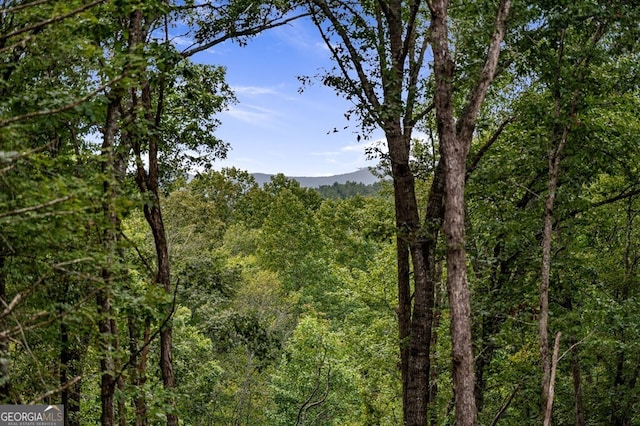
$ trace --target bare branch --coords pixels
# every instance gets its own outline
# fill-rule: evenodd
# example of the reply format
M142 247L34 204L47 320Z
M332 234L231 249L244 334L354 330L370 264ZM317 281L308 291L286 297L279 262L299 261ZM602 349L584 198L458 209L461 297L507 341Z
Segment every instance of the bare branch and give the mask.
M509 117L508 119L501 123L497 130L493 134L489 139L480 149L476 154L470 163L467 168L465 179L467 180L472 173L477 167L481 159L484 155L491 147L497 140L504 130L508 124L512 123L516 119L513 117Z
M494 418L491 424L491 426L496 426L498 422L502 416L506 411L515 397L519 390L522 384L518 384L514 389L503 405L498 412Z
M10 314L15 308L22 298L22 294L18 292L14 297L11 302L7 305L2 301L3 304L5 304L5 308L3 312L1 313L0 314L0 319L4 318L5 317Z
M276 28L288 24L297 19L311 15L308 13L304 13L279 21L272 20L255 27L250 28L235 32L231 32L224 35L204 44L185 50L179 54L184 58L188 58L198 53L231 39L249 36L256 35L265 30Z
M0 128L21 121L33 118L51 115L66 111L74 108L89 100L90 99L115 83L123 79L126 75L122 75L104 84L94 90L83 97L75 101L61 107L52 109L31 112L13 117L0 120Z
M38 0L31 2L9 7L2 9L0 9L0 13L2 14L6 14L13 13L17 11L49 2L50 0Z
M60 387L48 391L29 402L28 405L32 405L45 399L51 396L61 392L71 387L77 383L82 379L82 376L77 376Z
M52 206L69 200L75 197L74 195L70 195L58 198L41 204L11 211L0 214L0 219L7 217L20 215L26 213L38 210Z
M595 329L594 329L585 336L584 338L570 346L567 350L563 352L563 354L558 357L558 362L576 347L581 344L585 342L595 331Z
M471 137L475 126L477 117L489 87L495 77L502 43L506 32L506 22L509 12L511 4L510 0L501 0L498 10L496 20L494 31L488 51L486 60L479 78L473 90L459 122L457 126L457 133L465 140Z
M23 153L20 153L14 156L9 159L10 165L0 170L0 174L5 173L13 168L16 162L21 159L29 156L33 154L38 152L43 151L52 146L53 142L50 142L42 146L32 149Z
M91 8L92 7L104 2L104 0L94 0L94 1L78 8L65 14L59 15L39 22L30 26L24 27L13 31L7 34L0 36L0 41L5 40L20 34L36 30L56 22L58 22L82 12Z

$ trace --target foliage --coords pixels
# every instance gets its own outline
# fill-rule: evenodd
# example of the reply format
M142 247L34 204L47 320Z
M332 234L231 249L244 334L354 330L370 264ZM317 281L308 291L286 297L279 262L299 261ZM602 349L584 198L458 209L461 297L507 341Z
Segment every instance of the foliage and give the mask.
M336 182L331 185L321 185L318 189L323 198L336 199L346 199L357 195L368 196L377 194L380 190L381 184L378 182L368 185L361 183L348 181L347 183L341 184Z
M195 64L189 56L229 37L246 44L261 26L287 22L296 4L241 2L7 2L0 17L0 338L0 396L2 403L69 402L71 424L101 425L102 379L116 378L113 406L125 422L134 423L138 407L148 424L164 424L166 413L175 410L183 424L291 425L296 424L395 425L403 422L400 353L407 343L398 337L396 202L387 183L366 186L352 182L309 190L280 174L260 188L248 172L235 169L212 170L211 160L224 155L228 146L214 136L220 112L234 101L222 67ZM478 423L515 425L539 423L538 293L541 233L550 153L560 129L567 129L553 216L553 243L550 297L550 332L563 332L554 406L555 424L637 424L640 420L637 401L640 330L638 294L640 181L637 140L640 133L637 36L638 6L632 2L575 2L515 4L499 75L479 116L467 165L466 244L471 289ZM451 36L457 47L454 104L458 114L482 62L495 8L493 2L451 2ZM443 284L443 238L437 239L434 325L431 346L430 424L452 424L451 314ZM411 141L410 168L420 210L426 210L440 155L430 103L434 83L427 69L418 75L415 114L421 117L427 142ZM392 52L376 50L375 5L355 2L349 34L361 49L376 96L384 93ZM154 237L142 212L156 202L161 204L171 263L170 293L155 286L157 261ZM132 169L150 171L145 158L154 140L159 143L159 199L139 192ZM177 386L171 391L161 382L159 335L168 326L173 327L173 365ZM185 25L197 44L183 52L163 40L164 16L169 25ZM144 12L151 37L138 47L128 45L129 24L137 12ZM354 100L360 87L330 70L322 81ZM398 106L390 102L365 111L365 129ZM152 111L163 111L157 123L133 106L149 89ZM118 104L113 147L103 147L110 110ZM98 294L108 294L109 310L95 303ZM337 28L324 27L325 37L334 42ZM342 2L338 20L347 20L347 2ZM415 233L420 238L431 223L422 223ZM341 58L349 49L332 44ZM112 326L109 338L100 329L105 324ZM382 59L383 71L374 71L373 64Z

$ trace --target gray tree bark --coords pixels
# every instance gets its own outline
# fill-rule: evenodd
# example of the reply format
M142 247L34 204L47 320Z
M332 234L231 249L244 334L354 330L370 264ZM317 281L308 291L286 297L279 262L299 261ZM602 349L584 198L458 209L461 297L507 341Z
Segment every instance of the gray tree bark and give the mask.
M441 153L445 168L445 206L444 227L447 249L447 282L451 314L451 324L453 380L455 399L456 425L475 425L477 421L477 411L474 393L475 383L473 349L472 344L470 294L467 277L465 242L465 188L466 162L478 115L488 89L496 74L500 48L506 29L506 20L510 7L510 0L502 0L499 6L493 34L484 66L473 88L461 117L456 121L454 116L453 97L454 64L449 51L448 10L449 4L447 0L437 0L430 3L432 44L434 59L435 95L434 99Z

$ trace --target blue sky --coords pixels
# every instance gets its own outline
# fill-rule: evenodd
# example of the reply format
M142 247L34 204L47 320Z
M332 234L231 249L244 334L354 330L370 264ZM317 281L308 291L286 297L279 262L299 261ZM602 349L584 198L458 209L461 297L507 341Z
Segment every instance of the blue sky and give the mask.
M289 25L270 30L251 40L247 46L242 47L235 43L227 42L195 56L194 61L226 66L227 80L235 92L239 102L220 115L222 124L217 133L218 137L230 143L231 149L226 160L216 163L215 168L234 166L250 172L281 173L290 176L323 176L353 172L361 168L375 165L375 161L367 161L364 154L365 142L357 142L356 133L358 126L356 122L348 122L343 115L352 105L319 82L299 93L300 83L296 77L300 75L315 75L320 68L332 67L329 53L316 30L308 21L299 20ZM381 134L372 136L380 140ZM333 133L334 127L340 131ZM343 130L349 124L349 129Z

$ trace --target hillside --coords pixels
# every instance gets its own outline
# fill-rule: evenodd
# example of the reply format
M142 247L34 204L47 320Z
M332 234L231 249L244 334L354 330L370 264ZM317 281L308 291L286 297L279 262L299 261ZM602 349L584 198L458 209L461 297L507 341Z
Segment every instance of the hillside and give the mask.
M316 188L325 185L332 185L335 183L343 184L347 182L364 183L362 184L369 185L375 183L380 179L367 168L363 168L355 172L331 176L313 177L298 177L292 176L291 178L299 182L302 187ZM256 173L252 173L253 177L256 179L257 183L261 186L265 183L270 181L272 174Z

